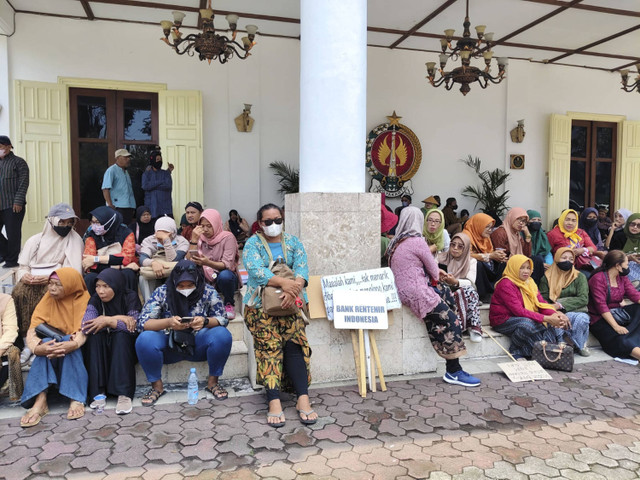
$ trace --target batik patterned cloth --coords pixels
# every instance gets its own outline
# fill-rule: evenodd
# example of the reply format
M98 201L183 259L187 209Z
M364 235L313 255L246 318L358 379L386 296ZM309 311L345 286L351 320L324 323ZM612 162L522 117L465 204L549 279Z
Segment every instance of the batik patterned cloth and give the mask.
M462 337L463 323L456 314L456 304L451 290L446 286L439 284L437 291L441 299L440 303L430 312L423 318L427 329L428 334L434 349L438 355L447 360L458 358L466 354L466 347Z

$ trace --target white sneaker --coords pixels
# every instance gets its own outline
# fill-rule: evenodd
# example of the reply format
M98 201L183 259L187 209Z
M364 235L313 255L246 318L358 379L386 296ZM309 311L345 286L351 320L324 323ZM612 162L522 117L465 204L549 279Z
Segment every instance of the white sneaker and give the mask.
M119 395L116 407L116 414L121 415L129 414L132 410L132 399L123 395Z
M20 363L23 364L27 364L32 354L32 352L29 348L25 346L21 353L20 358Z
M470 338L471 342L478 343L480 343L482 340L482 335L476 331L472 330L470 332Z

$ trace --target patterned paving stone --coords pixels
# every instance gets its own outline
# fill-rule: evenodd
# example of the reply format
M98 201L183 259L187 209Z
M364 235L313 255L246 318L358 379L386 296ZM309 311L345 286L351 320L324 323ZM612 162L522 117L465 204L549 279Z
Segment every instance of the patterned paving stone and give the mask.
M439 470L438 466L434 463L428 460L407 460L409 461L402 462L401 466L405 467L409 476L416 478L425 478L429 476L431 472Z
M296 472L292 468L290 464L282 462L275 462L273 465L261 467L256 471L257 475L264 478L271 477L283 480L292 480L296 478Z
M506 480L528 480L528 476L516 470L515 466L512 463L504 462L497 462L493 468L485 470L485 475L489 478L493 479Z
M213 438L204 438L194 445L181 448L181 455L186 458L195 457L203 461L216 459L219 455L219 453L216 449L217 443Z
M317 455L310 455L304 461L296 463L293 469L298 475L311 473L320 476L330 476L333 469L327 465L327 458L324 456L319 454Z
M399 465L391 466L384 465L378 464L372 464L368 465L366 470L373 475L375 480L394 480L401 476L406 475L408 470L404 467Z
M105 471L110 465L108 458L111 453L110 449L105 448L94 451L92 454L83 456L75 456L71 463L72 467L75 469L87 468L86 469L93 473Z

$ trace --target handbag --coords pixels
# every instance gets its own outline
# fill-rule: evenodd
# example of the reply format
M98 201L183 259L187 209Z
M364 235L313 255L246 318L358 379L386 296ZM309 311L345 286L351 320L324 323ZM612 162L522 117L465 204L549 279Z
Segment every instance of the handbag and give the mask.
M168 346L170 350L184 356L193 356L195 353L195 335L192 329L187 329L183 330L170 330L169 333Z
M65 335L65 333L45 323L40 323L35 329L36 334L40 339L50 338L58 342L62 342Z
M547 369L572 372L574 364L574 356L573 347L565 343L554 344L543 340L535 343L532 349L532 359L538 362L543 368Z

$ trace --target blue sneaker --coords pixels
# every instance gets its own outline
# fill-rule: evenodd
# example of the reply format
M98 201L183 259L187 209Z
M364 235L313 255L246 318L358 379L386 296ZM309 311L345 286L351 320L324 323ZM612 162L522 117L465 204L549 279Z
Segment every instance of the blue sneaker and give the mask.
M469 374L463 370L459 370L459 371L452 374L447 372L443 377L443 380L448 383L453 384L459 385L467 387L475 387L480 385L481 381L477 378Z

